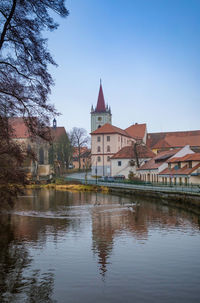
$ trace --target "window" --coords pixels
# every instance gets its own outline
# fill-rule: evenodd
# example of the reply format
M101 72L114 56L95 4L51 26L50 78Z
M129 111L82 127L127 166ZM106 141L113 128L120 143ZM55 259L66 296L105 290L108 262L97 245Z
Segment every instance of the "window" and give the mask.
M189 168L192 168L192 161L189 161Z
M101 121L103 119L100 117L98 117L98 121Z
M97 142L100 142L101 141L101 137L99 135L97 138Z
M178 166L179 170L181 167L181 163L179 161Z
M110 136L107 136L107 142L110 142Z
M39 149L39 164L42 165L44 164L44 151L42 147Z
M97 152L100 152L101 150L100 146L97 147Z
M110 160L110 156L108 156L107 159L108 163Z
M118 166L121 166L121 161L118 161Z
M108 144L107 148L107 152L110 152L110 146Z
M99 155L97 159L99 163L100 161L101 163L101 157Z
M98 125L98 128L102 127L100 126L102 125Z

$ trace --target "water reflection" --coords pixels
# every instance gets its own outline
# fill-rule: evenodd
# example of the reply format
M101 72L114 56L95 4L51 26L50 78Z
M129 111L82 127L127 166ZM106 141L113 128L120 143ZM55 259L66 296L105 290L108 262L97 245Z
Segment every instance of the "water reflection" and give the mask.
M57 301L50 299L53 292L54 280L54 275L50 272L44 273L40 277L40 270L35 271L31 271L30 267L32 260L30 256L25 243L17 241L16 232L16 225L12 225L12 216L10 215L1 216L0 225L0 296L0 302L47 302L52 303Z
M85 266L92 266L91 251L97 263L100 276L106 281L107 272L112 271L112 265L114 258L113 252L120 247L120 241L126 244L133 240L139 246L149 242L152 235L157 233L162 234L185 233L189 236L199 235L199 217L186 211L162 205L152 201L145 201L141 199L131 199L126 197L96 193L66 192L50 190L37 190L28 192L16 204L12 212L0 214L0 302L57 302L54 300L65 302L63 297L58 293L64 293L65 289L61 289L63 277L59 278L60 273L66 267L63 276L70 274L68 282L70 288L69 295L76 283L83 283L81 272L85 270ZM87 272L87 280L94 276L94 268ZM73 303L73 292L69 301ZM120 262L127 262L119 256ZM61 257L56 257L59 251ZM44 263L40 262L43 257ZM130 242L130 247L134 248Z

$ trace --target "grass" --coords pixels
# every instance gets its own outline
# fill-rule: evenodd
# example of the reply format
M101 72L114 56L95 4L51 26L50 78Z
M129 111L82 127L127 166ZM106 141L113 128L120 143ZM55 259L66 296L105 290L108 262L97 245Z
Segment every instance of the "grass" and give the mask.
M54 183L52 184L40 185L34 184L25 186L27 187L25 188L32 189L39 189L43 188L48 189L52 189L66 191L72 191L97 192L102 192L107 193L109 192L109 188L105 186L88 185L78 184L58 184Z

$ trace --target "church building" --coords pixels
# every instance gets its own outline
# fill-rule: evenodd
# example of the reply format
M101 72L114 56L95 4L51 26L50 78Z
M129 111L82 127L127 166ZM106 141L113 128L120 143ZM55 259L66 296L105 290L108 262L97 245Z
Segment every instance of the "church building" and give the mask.
M112 169L111 160L115 154L123 148L127 146L131 147L133 143L139 140L144 143L146 143L146 124L135 124L124 130L113 125L112 124L112 118L111 111L110 107L106 106L103 93L102 85L100 82L100 86L99 93L97 103L95 110L92 105L91 114L91 157L92 175L105 176L110 176L113 174Z

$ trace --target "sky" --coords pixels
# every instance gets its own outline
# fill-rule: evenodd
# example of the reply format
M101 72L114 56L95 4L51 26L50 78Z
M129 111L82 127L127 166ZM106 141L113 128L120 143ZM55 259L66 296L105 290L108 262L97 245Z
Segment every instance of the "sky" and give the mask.
M68 132L74 127L83 127L90 133L90 113L91 105L96 105L98 95L100 79L102 80L105 102L111 106L113 125L124 129L134 123L147 123L148 132L156 132L200 129L200 0L67 0L66 5L70 13L66 19L56 18L60 25L55 32L48 33L48 47L59 66L48 68L56 82L49 99L61 114L57 119L58 126L64 126Z

